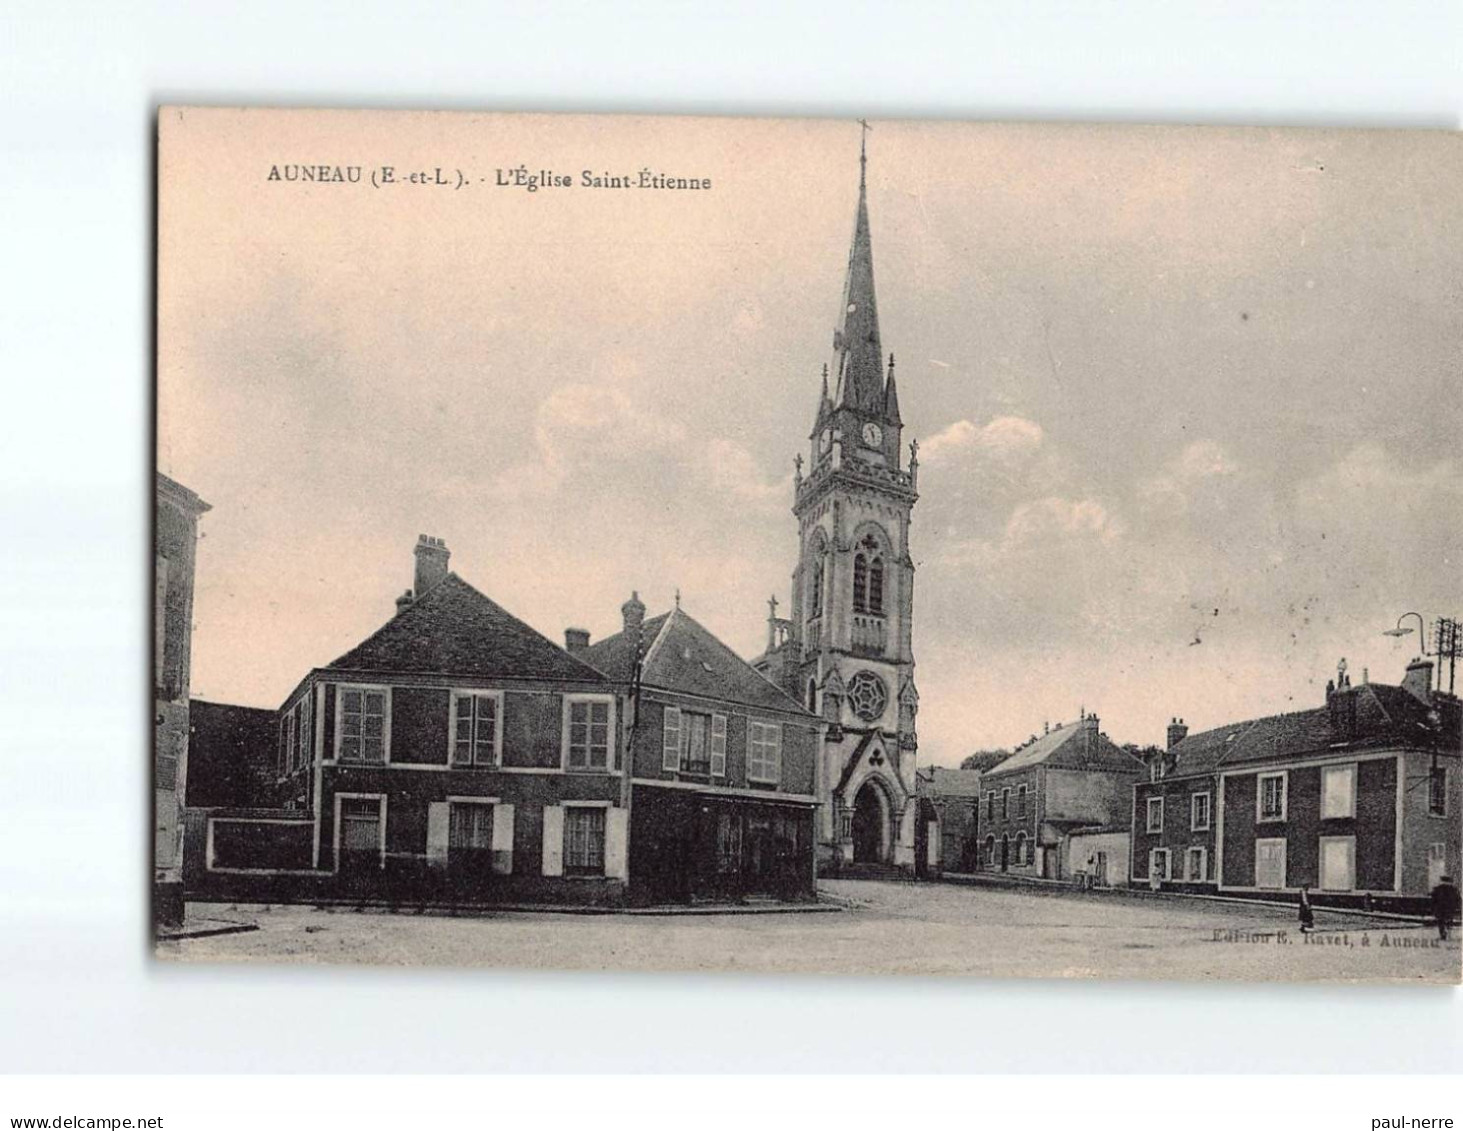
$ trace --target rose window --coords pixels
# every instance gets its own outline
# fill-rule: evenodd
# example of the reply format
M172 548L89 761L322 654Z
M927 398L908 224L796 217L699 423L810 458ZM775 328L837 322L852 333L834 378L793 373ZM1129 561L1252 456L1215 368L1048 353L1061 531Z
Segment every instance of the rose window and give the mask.
M877 675L870 671L864 670L856 673L847 685L847 698L855 714L864 721L872 721L882 716L888 703L888 695L886 685Z

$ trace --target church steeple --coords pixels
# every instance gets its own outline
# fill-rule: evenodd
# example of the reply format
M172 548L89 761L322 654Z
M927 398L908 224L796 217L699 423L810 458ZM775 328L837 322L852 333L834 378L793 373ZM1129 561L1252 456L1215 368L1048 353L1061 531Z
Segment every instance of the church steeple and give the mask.
M833 398L835 406L881 416L884 407L883 366L873 274L870 229L867 206L866 175L867 161L866 144L861 144L859 189L855 226L846 275L840 325L834 336L835 389ZM863 124L866 143L867 125Z

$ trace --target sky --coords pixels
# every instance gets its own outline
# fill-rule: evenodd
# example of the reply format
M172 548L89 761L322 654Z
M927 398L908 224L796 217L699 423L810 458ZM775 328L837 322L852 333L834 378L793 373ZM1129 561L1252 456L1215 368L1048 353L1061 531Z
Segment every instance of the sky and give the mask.
M192 686L197 698L274 707L310 668L331 662L391 617L421 532L445 539L454 571L555 641L572 624L600 637L619 629L621 603L637 589L654 615L674 600L747 658L764 647L768 596L786 601L796 550L791 461L807 449L822 365L829 361L857 200L857 122L400 113L164 110L159 163L158 466L213 505L200 524ZM1463 148L1456 134L1418 132L874 122L868 136L869 209L882 342L896 356L906 437L920 439L920 497L911 527L921 762L952 766L974 749L1010 746L1087 710L1116 742L1161 743L1170 716L1195 728L1319 705L1342 656L1354 677L1397 683L1418 639L1383 636L1403 613L1462 614L1463 402ZM711 179L709 191L585 189L580 175L640 172ZM272 166L360 165L356 185L270 181ZM571 176L574 188L498 187L519 166ZM406 175L440 169L447 185L408 183ZM369 183L388 164L393 184Z

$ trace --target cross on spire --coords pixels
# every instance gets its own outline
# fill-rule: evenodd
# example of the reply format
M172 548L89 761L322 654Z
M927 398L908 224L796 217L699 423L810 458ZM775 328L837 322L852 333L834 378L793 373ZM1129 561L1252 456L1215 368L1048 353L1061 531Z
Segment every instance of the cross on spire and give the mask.
M867 159L866 146L867 134L872 128L866 118L859 118L858 122L861 127L861 141L860 164L861 168L860 179L861 188L865 184Z

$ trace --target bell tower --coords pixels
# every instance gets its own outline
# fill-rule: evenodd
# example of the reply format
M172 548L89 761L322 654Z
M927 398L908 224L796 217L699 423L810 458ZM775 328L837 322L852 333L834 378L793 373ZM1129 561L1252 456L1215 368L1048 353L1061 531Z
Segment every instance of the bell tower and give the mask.
M902 424L893 357L885 358L880 337L867 200L867 145L861 147L856 217L831 361L824 366L805 472L798 456L793 512L797 521L799 555L793 575L789 618L770 625L769 651L758 666L828 722L820 770L820 862L824 870L850 864L913 866L917 695L912 644L914 566L909 547L910 519L917 496L917 444L911 442L908 464L903 463Z

